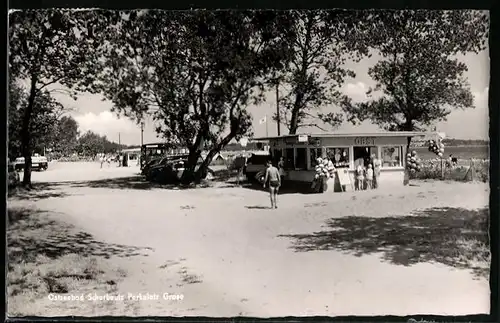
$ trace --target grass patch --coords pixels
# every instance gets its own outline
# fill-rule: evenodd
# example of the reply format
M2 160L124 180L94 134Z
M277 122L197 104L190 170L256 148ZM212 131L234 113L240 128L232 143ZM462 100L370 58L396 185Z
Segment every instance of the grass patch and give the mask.
M95 311L92 307L104 305L90 302L69 302L53 301L49 300L49 294L78 295L94 292L103 294L116 292L118 283L128 274L122 269L116 266L102 256L86 253L82 255L76 243L74 249L67 247L63 249L54 251L49 243L58 244L58 237L64 235L71 245L75 236L70 226L50 219L46 213L34 210L18 209L9 209L8 214L8 228L7 233L8 255L7 289L8 299L8 317L37 316L66 315L73 315L79 309L88 314Z

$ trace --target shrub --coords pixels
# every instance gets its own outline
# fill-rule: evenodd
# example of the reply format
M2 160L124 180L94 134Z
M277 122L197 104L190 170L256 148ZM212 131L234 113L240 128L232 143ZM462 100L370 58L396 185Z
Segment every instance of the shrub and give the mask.
M469 165L464 164L452 167L446 166L444 163L444 180L467 181L474 181L489 182L489 160L473 160L474 169L468 174L471 163L467 164ZM441 161L438 159L429 160L423 161L421 171L416 173L410 173L410 179L442 179L441 174Z

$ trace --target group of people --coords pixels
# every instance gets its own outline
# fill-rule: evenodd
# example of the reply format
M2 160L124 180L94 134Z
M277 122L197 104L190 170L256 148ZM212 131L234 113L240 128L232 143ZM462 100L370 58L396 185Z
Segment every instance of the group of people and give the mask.
M104 155L104 154L99 157L100 164L100 168L103 168L103 166L105 163L110 167L112 159L113 158L109 155Z
M377 189L379 186L380 171L381 165L381 160L377 159L375 154L372 154L370 159L357 164L356 170L355 185L355 190Z
M112 155L108 154L102 154L99 158L100 163L100 167L101 169L106 162L109 168L112 162L116 162L118 167L124 166L128 166L128 160L127 155L117 154L117 155L113 157Z

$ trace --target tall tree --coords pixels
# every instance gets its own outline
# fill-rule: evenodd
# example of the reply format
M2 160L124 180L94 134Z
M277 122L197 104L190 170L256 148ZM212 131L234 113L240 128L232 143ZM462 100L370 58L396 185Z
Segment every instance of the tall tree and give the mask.
M105 142L104 138L97 134L91 131L88 131L82 135L78 140L77 148L77 152L82 155L87 156L93 157L99 153L104 152L105 147Z
M173 146L187 147L189 151L188 163L182 179L186 184L203 178L211 159L234 138L238 139L251 131L251 117L245 109L248 103L263 100L262 91L267 78L274 71L284 67L283 61L288 57L289 42L286 37L290 32L291 23L287 16L279 12L235 11L195 11L187 12L141 11L121 14L120 21L113 26L115 31L106 55L107 59L103 72L104 91L108 99L112 100L116 110L140 121L145 113L152 113L160 125L156 130ZM195 167L203 149L209 149L208 155L195 173Z
M280 99L281 113L290 134L295 134L300 127L313 126L323 129L317 122L323 122L335 127L341 124L343 120L341 113L322 113L319 109L332 105L338 105L345 97L340 90L347 77L355 77L355 73L345 66L347 59L357 61L368 54L367 43L370 39L364 35L369 27L364 24L364 15L363 11L333 10L312 10L310 11L291 11L287 12L293 22L291 31L294 36L292 44L293 50L290 64L278 77L284 85L285 94Z
M411 131L425 129L437 121L445 120L448 114L454 109L474 108L473 96L467 80L464 74L468 67L457 58L456 54L477 53L485 48L488 30L488 15L483 12L469 10L439 11L422 10L412 11L382 11L372 12L366 21L373 26L373 32L370 36L372 45L383 58L369 69L369 74L376 83L375 87L370 89L368 93L370 101L354 105L350 100L344 102L344 109L353 123L367 119L390 131ZM411 138L407 138L409 147Z
M76 120L70 116L63 116L56 122L55 132L52 138L52 142L51 147L53 152L59 155L68 156L75 151L76 146L78 142L79 131L78 130L78 124Z
M27 104L22 117L21 140L22 151L26 164L23 180L24 185L31 186L31 152L30 142L33 135L30 131L31 125L34 121L34 106L37 99L51 85L57 83L76 90L92 90L92 79L95 74L94 64L97 60L95 49L100 45L94 41L94 33L99 33L99 26L105 26L103 12L85 11L53 10L27 10L12 12L9 17L9 77L15 80L27 82Z
M55 133L58 119L58 113L65 108L46 91L42 91L36 98L33 107L33 116L29 131L32 135L30 138L29 147L30 151L37 150L35 151L42 152ZM24 88L12 82L9 88L9 103L8 132L9 136L8 141L8 154L10 159L14 159L22 154L22 123L28 104L28 96Z
M81 155L89 157L94 157L100 153L116 153L120 149L126 148L126 145L121 145L117 143L109 141L106 136L102 136L91 131L86 131L83 135L79 137L76 147L76 151Z

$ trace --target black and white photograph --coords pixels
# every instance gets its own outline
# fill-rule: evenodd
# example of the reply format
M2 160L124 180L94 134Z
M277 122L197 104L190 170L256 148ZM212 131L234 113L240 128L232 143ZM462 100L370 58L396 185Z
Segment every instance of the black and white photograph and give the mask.
M490 115L488 106L490 77L490 13L486 10L363 9L259 10L62 9L11 9L8 14L7 148L8 161L6 294L8 318L36 317L250 317L254 318L366 316L467 315L490 314Z

